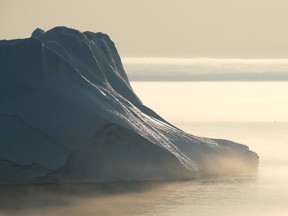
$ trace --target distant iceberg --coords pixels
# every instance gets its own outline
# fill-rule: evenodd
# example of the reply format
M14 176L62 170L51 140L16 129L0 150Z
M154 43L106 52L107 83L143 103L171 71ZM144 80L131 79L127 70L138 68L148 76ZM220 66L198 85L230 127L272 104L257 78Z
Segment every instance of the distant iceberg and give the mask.
M216 175L257 169L259 156L244 145L225 140L218 140L198 137L188 134L172 125L142 103L131 87L114 44L106 34L100 33L82 32L64 27L57 27L46 32L37 28L32 34L31 38L14 40L0 40L0 184L75 182L95 182L145 180L190 179L208 175Z

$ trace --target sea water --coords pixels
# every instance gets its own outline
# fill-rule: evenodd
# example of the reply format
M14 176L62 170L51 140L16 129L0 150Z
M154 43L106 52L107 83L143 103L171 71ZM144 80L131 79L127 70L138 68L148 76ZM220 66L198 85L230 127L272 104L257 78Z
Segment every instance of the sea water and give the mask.
M90 215L97 216L126 215L149 216L188 216L192 215L199 216L247 215L260 216L288 216L288 111L288 84L284 82L132 82L132 87L144 103L166 119L181 129L194 135L216 138L224 138L248 145L250 149L257 152L260 157L258 173L184 181L119 183L111 184L89 184L0 187L0 215Z
M179 215L183 216L194 215L220 215L259 215L263 216L267 215L280 216L288 215L288 111L288 83L282 82L154 82L135 82L132 86L145 103L154 108L167 119L172 119L172 123L187 132L201 136L215 138L224 138L248 145L250 149L259 153L260 159L258 174L252 175L244 175L236 177L226 177L214 178L185 182L181 188L174 191L165 199L141 215ZM150 91L154 92L153 97L149 97Z

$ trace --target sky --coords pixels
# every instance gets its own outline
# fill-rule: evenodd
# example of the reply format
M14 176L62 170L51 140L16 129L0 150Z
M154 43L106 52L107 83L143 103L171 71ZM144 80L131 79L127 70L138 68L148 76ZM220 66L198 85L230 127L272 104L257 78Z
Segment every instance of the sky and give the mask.
M175 57L182 58L197 57L220 58L288 58L288 30L287 25L288 15L287 11L288 5L288 0L144 0L83 0L79 1L63 0L27 0L23 1L15 0L0 0L0 39L24 38L29 37L34 29L39 27L47 31L56 26L66 26L84 31L88 30L107 33L115 43L121 57Z

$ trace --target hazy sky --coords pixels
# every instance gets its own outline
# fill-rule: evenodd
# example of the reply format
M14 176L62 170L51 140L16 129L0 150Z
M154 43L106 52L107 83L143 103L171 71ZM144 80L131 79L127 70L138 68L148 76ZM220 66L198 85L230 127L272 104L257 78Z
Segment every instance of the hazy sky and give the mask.
M79 1L65 0L27 0L23 1L15 0L0 0L0 39L22 38L30 36L31 32L37 27L47 30L55 26L64 25L82 30L101 31L109 34L116 45L121 55L127 57L196 57L271 58L288 58L288 30L287 26L288 16L288 0L141 0L83 0Z

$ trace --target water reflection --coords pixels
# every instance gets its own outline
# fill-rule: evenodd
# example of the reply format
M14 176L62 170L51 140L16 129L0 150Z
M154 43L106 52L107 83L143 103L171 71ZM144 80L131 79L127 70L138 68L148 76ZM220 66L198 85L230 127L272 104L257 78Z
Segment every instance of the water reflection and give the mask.
M179 215L183 216L194 215L228 215L229 211L236 208L244 208L248 206L251 201L249 197L253 197L258 187L258 175L247 175L243 176L214 178L186 182L184 186L175 191L165 200L159 203L159 204L142 215L148 216L161 215L166 216ZM246 215L238 209L238 212L232 213L236 215L241 212L242 215Z
M23 185L19 186L0 186L0 215L61 215L99 215L103 216L120 215L149 215L154 213L157 215L168 211L171 206L177 207L185 205L204 205L208 198L213 202L217 197L223 201L230 198L225 196L228 194L237 193L237 188L247 188L257 181L257 175L244 176L217 178L213 178L190 181L168 181L146 182L135 182L80 184ZM226 191L224 195L219 192ZM153 209L157 209L156 213ZM239 187L239 184L244 186Z
M134 213L139 211L143 205L150 205L154 202L164 197L176 188L181 186L183 182L170 181L168 182L154 182L130 182L108 183L67 184L31 185L5 186L0 186L0 215L19 215L21 212L21 215L75 215L83 214L88 215L125 215Z

